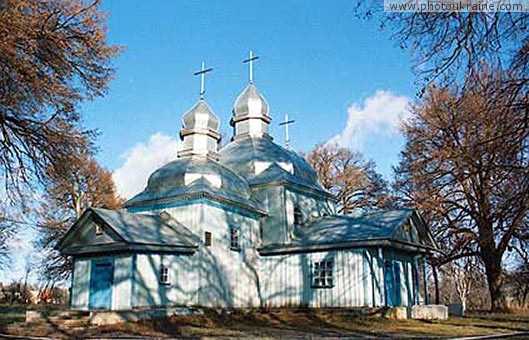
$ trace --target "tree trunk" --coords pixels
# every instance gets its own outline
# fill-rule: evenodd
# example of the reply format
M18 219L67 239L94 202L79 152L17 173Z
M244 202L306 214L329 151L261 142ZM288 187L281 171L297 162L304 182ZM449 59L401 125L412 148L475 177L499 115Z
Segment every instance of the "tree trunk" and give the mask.
M439 294L439 283L437 270L437 266L433 263L432 264L432 269L435 287L435 304L439 304L440 303Z
M494 252L486 251L481 255L485 265L487 280L491 302L491 312L499 312L507 310L506 299L502 288L503 284L503 276L501 264L501 257Z

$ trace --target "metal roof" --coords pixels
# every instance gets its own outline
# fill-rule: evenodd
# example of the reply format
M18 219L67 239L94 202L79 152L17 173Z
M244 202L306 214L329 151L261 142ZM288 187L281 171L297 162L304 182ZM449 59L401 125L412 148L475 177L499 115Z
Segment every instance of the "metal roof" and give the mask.
M126 202L123 206L127 207L149 203L158 200L177 197L200 192L205 192L225 200L231 201L254 210L257 209L257 205L251 198L250 188L245 180L230 169L211 159L205 158L182 158L169 163L157 170L149 177L147 186L143 191ZM186 174L197 177L193 181L186 183ZM213 183L208 180L209 176L213 176L217 183Z
M66 254L83 254L122 250L147 250L189 252L195 251L200 241L189 229L165 213L159 214L143 214L97 208L89 208L83 214L67 232L56 247ZM88 220L92 220L105 228L109 228L108 232L115 237L115 241L102 244L95 244L91 241L81 244L74 242L76 233Z
M162 245L185 246L196 246L199 241L198 237L192 233L189 229L168 214L143 214L97 208L91 208L92 211L102 219L120 236L127 242L132 243L158 244Z
M251 186L285 179L316 190L325 191L318 182L317 172L308 164L306 160L294 152L286 149L276 144L268 138L244 138L230 143L220 151L220 162L226 166L232 169L248 181ZM270 163L270 167L261 172L256 171L257 167L257 163ZM280 166L282 164L291 166L292 172L287 171Z
M357 216L341 216L337 215L321 217L297 227L294 231L294 237L288 244L281 244L267 245L259 250L263 253L273 253L293 251L322 250L327 248L369 245L394 245L399 244L411 246L415 248L435 248L430 236L419 215L414 209L404 209L400 210L380 210L367 212ZM419 234L413 236L401 229L408 223L414 223L419 230Z

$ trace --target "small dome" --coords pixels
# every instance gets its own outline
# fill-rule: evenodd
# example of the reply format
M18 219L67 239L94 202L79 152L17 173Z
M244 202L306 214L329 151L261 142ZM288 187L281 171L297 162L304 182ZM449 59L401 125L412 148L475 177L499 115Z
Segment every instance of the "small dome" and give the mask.
M233 111L235 117L246 116L253 117L257 117L268 116L269 111L269 107L267 102L264 97L260 94L255 86L251 82L242 92L237 98L234 104Z
M201 99L187 112L184 115L182 120L183 122L183 130L195 130L218 131L220 123L219 119L207 104L204 100Z
M142 202L169 198L173 197L201 192L207 192L216 196L245 204L252 204L250 197L251 193L248 185L245 180L228 168L213 160L204 158L196 159L188 158L186 159L178 159L167 164L157 170L151 174L148 180L147 186L142 192L126 202L125 206L140 204Z

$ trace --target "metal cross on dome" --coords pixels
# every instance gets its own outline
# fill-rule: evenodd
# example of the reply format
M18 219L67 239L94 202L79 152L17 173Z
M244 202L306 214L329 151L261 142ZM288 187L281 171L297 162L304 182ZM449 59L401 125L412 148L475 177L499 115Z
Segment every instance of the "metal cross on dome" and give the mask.
M285 143L286 149L290 149L289 127L289 125L294 123L296 121L294 120L289 120L288 115L289 114L285 114L285 119L283 122L279 123L279 126L285 126Z
M212 71L214 69L210 68L205 69L205 64L206 63L202 62L202 66L200 71L195 72L194 75L199 75L201 76L200 91L200 99L204 99L205 89L205 74Z
M252 83L253 83L253 61L259 59L259 56L253 54L253 51L250 51L249 56L250 57L242 62L245 63L249 63L249 82Z

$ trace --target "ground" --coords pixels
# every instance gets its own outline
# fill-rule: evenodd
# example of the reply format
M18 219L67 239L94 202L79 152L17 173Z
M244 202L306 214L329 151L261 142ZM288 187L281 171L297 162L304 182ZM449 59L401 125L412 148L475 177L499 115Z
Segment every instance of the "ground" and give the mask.
M183 316L132 323L96 327L70 320L50 320L45 323L27 325L23 323L25 310L25 306L0 306L0 333L27 336L46 336L54 338L89 337L163 337L186 338L192 339L201 338L249 338L275 339L284 338L295 339L322 338L326 339L345 338L447 338L497 334L506 334L516 332L529 332L529 313L505 314L474 313L465 318L453 318L443 321L433 321L429 322L413 320L398 321L385 319L375 316L356 316L346 311L282 310L246 313L219 314L214 311L207 312L203 315ZM529 338L529 333L518 338Z

